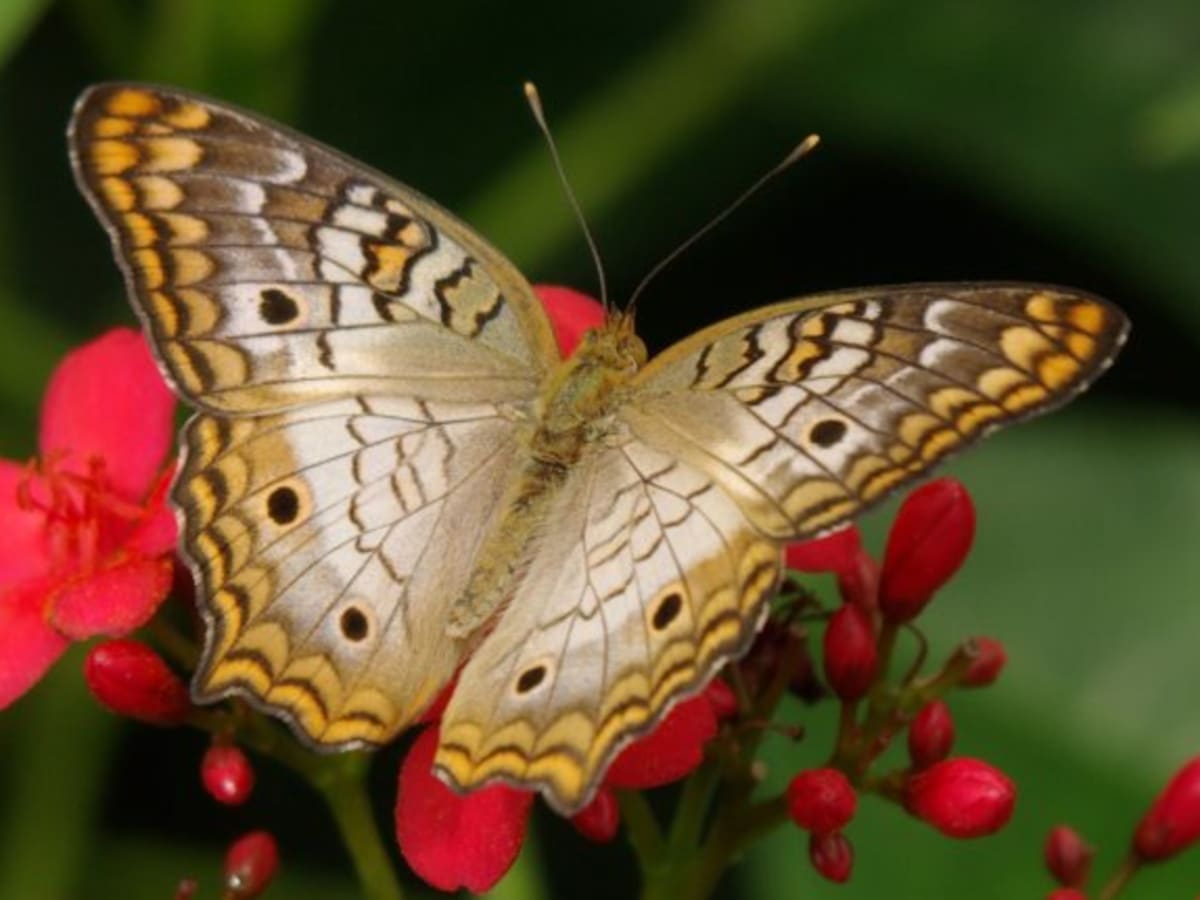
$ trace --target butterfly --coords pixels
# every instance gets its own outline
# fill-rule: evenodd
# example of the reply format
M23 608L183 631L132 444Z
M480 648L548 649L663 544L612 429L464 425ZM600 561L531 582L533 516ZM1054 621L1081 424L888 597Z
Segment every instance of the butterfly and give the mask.
M587 804L614 755L748 648L781 580L783 543L825 534L995 428L1052 409L1080 392L1109 364L1127 335L1127 320L1112 304L1076 289L1012 283L930 284L838 291L767 306L705 328L650 359L628 313L613 311L567 360L560 359L549 321L528 282L485 238L419 193L285 127L221 103L170 88L108 83L85 91L74 110L68 139L77 182L109 233L130 295L169 382L195 412L182 433L182 464L172 494L180 514L182 550L196 577L207 639L192 691L201 703L237 695L282 718L308 745L325 750L380 745L418 718L457 674L457 685L443 715L435 769L459 791L499 780L539 792L566 815Z

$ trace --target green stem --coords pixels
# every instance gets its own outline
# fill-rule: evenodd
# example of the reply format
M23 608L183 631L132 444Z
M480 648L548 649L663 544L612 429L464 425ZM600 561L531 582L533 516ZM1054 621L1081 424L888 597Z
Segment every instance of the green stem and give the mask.
M651 872L661 865L666 849L666 845L661 828L648 803L642 794L633 790L618 791L618 802L628 838L638 860L644 880L648 885L651 880Z
M1103 887L1097 896L1097 900L1112 900L1119 895L1138 870L1139 862L1131 853L1123 861L1120 867Z
M351 858L364 896L368 900L403 900L403 891L397 879L390 855L381 838L366 789L366 758L347 754L345 758L349 764L324 767L328 775L313 782L327 803ZM339 759L330 762L343 762Z

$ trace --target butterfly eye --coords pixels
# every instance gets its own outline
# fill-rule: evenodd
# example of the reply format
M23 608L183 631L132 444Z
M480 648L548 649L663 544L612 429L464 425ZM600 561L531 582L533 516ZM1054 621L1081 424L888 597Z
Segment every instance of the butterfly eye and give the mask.
M300 313L300 306L295 299L277 288L269 288L263 290L260 295L259 314L264 323L271 325L287 325L297 319Z
M836 419L826 419L816 423L809 432L810 441L820 447L829 447L840 441L846 435L847 427L843 421Z
M677 617L682 609L683 597L677 592L671 592L662 598L654 612L651 621L655 630L661 631L668 627Z

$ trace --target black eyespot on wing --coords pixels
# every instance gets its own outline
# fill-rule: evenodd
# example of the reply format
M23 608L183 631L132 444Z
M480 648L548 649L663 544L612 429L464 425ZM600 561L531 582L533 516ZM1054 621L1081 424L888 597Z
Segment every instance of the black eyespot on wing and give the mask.
M367 617L362 610L357 607L351 606L344 610L339 619L339 623L343 636L349 640L356 643L365 639L369 633L369 623Z
M817 422L811 429L809 435L811 441L819 447L829 447L835 444L843 438L848 430L845 423L838 419L827 419Z
M286 486L280 486L270 493L267 500L267 512L272 521L279 525L286 525L292 523L298 517L300 504L298 494L293 488Z
M657 630L662 630L669 626L676 618L682 609L683 597L677 592L673 592L666 595L659 603L652 616L652 626Z
M269 288L262 291L260 295L259 314L263 321L271 325L285 325L296 319L299 314L299 307L296 301L283 291L275 288Z
M517 692L521 694L527 693L535 688L542 683L546 675L546 667L543 665L536 665L522 672L517 681L516 688Z

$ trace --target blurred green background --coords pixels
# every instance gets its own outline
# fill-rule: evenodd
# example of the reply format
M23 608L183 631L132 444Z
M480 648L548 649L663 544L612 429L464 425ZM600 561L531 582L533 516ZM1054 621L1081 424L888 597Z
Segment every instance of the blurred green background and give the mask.
M825 145L669 270L641 301L641 330L654 349L733 311L820 289L911 280L998 278L1075 284L1114 299L1132 316L1134 337L1112 373L1071 409L992 441L952 467L976 495L980 521L977 547L963 572L923 618L938 656L966 634L991 633L1008 643L1011 664L996 688L953 697L962 753L984 756L1012 773L1022 790L1014 823L997 838L954 844L883 804L866 799L850 832L859 853L852 883L832 889L808 870L802 835L783 829L726 878L722 897L1038 897L1052 886L1041 865L1041 839L1054 822L1071 821L1099 846L1102 873L1123 853L1133 821L1173 769L1200 750L1200 428L1195 364L1200 348L1200 7L1192 0L1061 0L1055 3L828 0L392 3L264 0L0 0L0 454L23 459L35 451L37 405L46 376L66 349L117 323L133 323L104 236L69 180L63 133L73 98L86 83L119 77L178 84L263 111L401 178L465 216L534 279L594 288L594 274L519 92L523 79L537 79L576 190L595 227L618 298L656 261L809 131L821 132ZM169 898L179 876L196 875L212 890L224 842L252 826L277 830L286 867L275 897L355 897L347 863L322 808L285 774L263 765L259 791L245 808L217 811L199 787L200 735L153 732L110 719L83 694L77 654L0 719L0 898ZM625 896L634 874L626 848L594 848L543 814L523 858L496 897ZM808 742L770 745L774 783L826 753L832 708L789 711L811 730ZM1200 851L1140 877L1127 897L1192 897L1200 883ZM398 749L385 751L375 770L380 817L391 809ZM877 541L889 512L867 522Z

